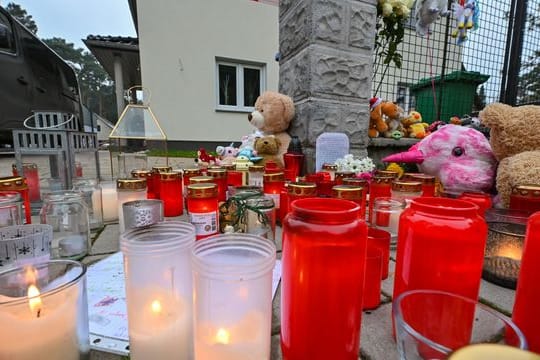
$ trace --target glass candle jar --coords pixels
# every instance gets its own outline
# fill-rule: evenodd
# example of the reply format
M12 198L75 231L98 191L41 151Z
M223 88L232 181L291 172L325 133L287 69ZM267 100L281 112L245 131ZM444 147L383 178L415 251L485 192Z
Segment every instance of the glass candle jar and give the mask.
M88 254L90 247L90 233L88 209L81 193L77 191L61 190L44 194L43 205L40 211L40 220L42 224L47 224L53 226L53 237L51 247L51 258L61 258L80 259Z
M511 209L532 212L540 211L540 185L519 185L512 188L512 192L510 196L510 203L509 208Z
M394 177L385 176L381 176L375 175L372 179L370 183L369 190L369 222L373 224L372 214L373 216L373 207L375 200L379 197L391 197L391 186Z
M173 217L183 215L183 207L182 182L181 175L176 172L160 172L160 197L163 202L164 216L167 217Z
M90 229L98 229L103 227L102 191L101 187L97 179L77 179L73 181L73 190L81 192L88 208Z
M352 201L356 203L361 207L360 211L360 215L361 219L365 221L366 217L366 192L364 187L357 186L353 185L337 185L332 188L332 198L338 198Z
M227 182L227 170L220 168L209 168L207 171L207 175L213 178L213 182L217 185L218 189L218 201L226 201L227 197L227 191L228 187Z
M155 199L156 197L154 187L155 186L153 180L153 174L151 170L138 169L136 170L132 170L131 173L131 177L136 178L142 179L146 179L147 183L147 198L150 199Z
M485 222L478 214L476 205L467 202L453 199L432 197L421 197L413 200L408 208L404 210L400 218L395 276L393 297L395 298L405 291L419 289L428 289L446 291L472 299L477 299L484 258L484 251L487 235L487 226Z
M397 179L399 178L399 174L397 171L389 170L376 170L375 172L375 176L382 177L391 177L395 179Z
M132 173L134 169L146 169L148 165L148 157L146 153L142 152L130 153L122 152L117 155L118 165L118 171L117 178L127 178Z
M3 227L15 225L23 225L22 204L22 200L20 194L16 192L12 191L0 191L0 227Z
M324 163L322 166L321 170L325 172L328 172L330 176L330 180L334 181L335 179L335 174L338 169L338 167L336 164L328 163Z
M197 168L185 168L187 169L183 169L183 185L184 189L183 190L184 197L187 196L187 187L190 183L190 178L191 178L195 176L201 176L202 174L201 169Z
M264 195L270 197L274 202L275 207L277 212L280 207L280 193L283 187L285 182L284 180L284 176L283 172L277 172L275 173L269 173L263 174L263 191Z
M0 266L0 272L4 270L21 266L26 266L50 260L51 255L50 246L53 236L53 231L52 226L45 224L29 224L25 225L19 225L7 226L0 228L0 259L2 259Z
M118 221L118 200L116 186L116 181L105 181L100 183L102 199L101 198L103 213L103 219L104 223L113 223Z
M263 186L263 177L264 171L265 169L263 165L250 165L248 169L248 185L253 186Z
M217 185L213 183L200 183L196 184L188 185L187 205L190 221L195 227L197 240L213 235L218 233L219 227L217 188Z
M408 206L412 200L422 195L422 183L418 182L400 181L395 180L392 182L391 195L392 198L398 200L402 200L406 202Z
M152 178L153 186L155 197L156 199L160 199L160 173L163 172L170 172L172 171L172 167L168 166L155 166L153 167L152 168Z
M525 239L524 248L516 293L515 302L512 315L512 319L515 323L523 332L529 343L529 349L536 353L540 353L540 329L538 325L540 318L540 308L537 301L540 297L540 288L538 285L538 274L540 274L540 212L537 212L529 217Z
M315 183L303 182L296 182L294 183L289 183L287 186L287 199L285 204L280 204L283 208L281 211L283 215L282 219L289 213L290 209L290 205L293 201L304 198L317 197L317 186Z
M390 256L389 254L390 248L391 236L389 232L379 229L369 227L368 230L367 241L369 246L378 248L381 252L382 256L382 280L388 279L389 267L389 260Z
M119 230L121 234L125 231L125 227L122 206L123 203L130 201L139 200L143 200L147 198L147 183L145 179L117 179L117 195L118 199L117 203L117 207L119 222Z
M214 178L210 176L200 175L202 176L193 176L189 178L189 184L209 183L213 183L217 185L215 182Z
M0 335L2 342L0 349L0 359L41 359L45 360L68 359L86 359L90 353L88 312L85 285L86 267L79 263L67 260L57 260L38 263L32 267L18 267L0 274L0 323L4 324L0 329Z
M389 232L391 237L391 247L395 248L397 241L399 226L399 219L402 212L406 208L407 204L404 200L400 200L387 197L380 197L374 200L372 221L370 226Z
M366 257L366 266L364 278L364 296L362 310L370 310L375 309L380 305L381 291L382 263L382 253L379 248L370 246L368 242Z
M270 240L275 241L276 212L272 198L262 197L252 197L245 200L246 206L245 217L246 233L257 235Z
M295 182L298 177L302 175L303 168L305 155L301 153L296 153L287 151L283 156L284 168L291 171L290 176L290 181Z
M233 188L239 186L243 186L245 183L245 177L246 172L237 170L235 165L227 165L223 167L227 170L227 173L228 196L230 196L231 188Z
M29 195L29 190L25 178L17 176L11 177L0 177L0 191L13 191L18 192L21 196L23 203L24 219L26 224L31 224L31 209Z
M298 200L291 204L291 213L284 219L283 230L282 276L281 285L281 346L284 359L354 359L358 358L366 249L367 233L366 223L359 218L360 206L353 202L340 199L324 198L309 198ZM321 311L321 309L332 309L332 311Z
M146 228L127 231L120 236L120 247L124 257L124 263L130 347L130 355L132 359L193 360L192 303L192 284L191 249L195 239L195 230L192 224L179 221L166 221Z
M335 181L335 185L342 185L343 183L343 179L348 178L355 177L355 173L351 171L336 171L334 181Z
M221 234L197 242L192 253L194 292L194 310L195 358L210 360L237 360L270 359L270 353L272 306L272 270L275 264L276 252L275 246L271 241L252 234Z
M471 202L477 205L479 208L478 213L479 211L480 216L484 217L486 212L492 205L491 197L489 194L482 192L472 192L468 191L462 193L458 198L458 199Z
M403 176L401 180L404 181L422 182L422 196L428 197L432 197L436 195L436 180L435 176L433 176L421 173L409 173L407 177Z
M12 165L12 172L13 176L21 176L25 178L29 189L29 198L30 202L36 202L41 200L40 189L40 181L38 169L37 165L34 163L22 163L22 175L18 175L18 170L15 164Z

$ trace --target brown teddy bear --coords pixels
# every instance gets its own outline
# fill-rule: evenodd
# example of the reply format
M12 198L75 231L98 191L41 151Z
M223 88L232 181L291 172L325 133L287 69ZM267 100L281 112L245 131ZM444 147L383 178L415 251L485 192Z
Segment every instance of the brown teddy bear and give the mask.
M487 106L479 115L482 124L490 128L490 142L494 155L499 162L496 180L496 188L500 196L501 206L508 207L512 186L528 184L540 184L540 142L534 130L540 128L540 106L529 105L518 107L513 107L499 103L494 103Z
M404 134L402 126L399 120L402 117L403 111L396 103L385 101L379 98L372 98L370 101L370 121L368 133L368 136L374 138L378 137L382 134L383 136L388 138L392 137L397 139L401 138Z
M264 158L257 164L261 165L265 165L269 161L274 161L279 167L283 168L283 157L278 156L279 150L281 146L281 142L278 138L273 135L268 135L255 139L254 148L258 156Z
M280 163L283 163L283 154L286 154L291 137L286 131L295 115L295 109L293 101L290 97L280 93L271 91L266 91L259 96L256 101L254 107L255 109L248 117L249 122L260 132L262 136L273 135L279 140L280 146L277 155L280 159Z

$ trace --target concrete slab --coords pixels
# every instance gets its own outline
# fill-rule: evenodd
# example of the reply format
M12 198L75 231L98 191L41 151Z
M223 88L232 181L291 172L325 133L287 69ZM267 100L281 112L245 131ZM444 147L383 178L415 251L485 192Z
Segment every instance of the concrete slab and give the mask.
M93 264L111 255L112 254L102 254L98 255L94 255L88 256L81 260L81 264L82 263L88 266Z
M112 224L110 225L106 225L103 231L99 234L98 238L94 242L92 248L89 255L110 254L119 251L119 224Z
M396 345L392 337L391 303L387 303L374 311L364 312L362 319L361 340L360 345L362 358L367 359L397 359L398 357Z
M480 289L480 300L484 303L509 316L511 316L513 309L515 298L515 291L513 290L504 288L486 281L482 279Z

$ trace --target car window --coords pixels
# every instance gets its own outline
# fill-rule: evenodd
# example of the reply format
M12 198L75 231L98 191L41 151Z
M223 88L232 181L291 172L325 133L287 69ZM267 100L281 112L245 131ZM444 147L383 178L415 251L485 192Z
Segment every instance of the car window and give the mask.
M0 13L0 51L15 53L16 51L14 38L13 31L11 24L8 18L4 14Z

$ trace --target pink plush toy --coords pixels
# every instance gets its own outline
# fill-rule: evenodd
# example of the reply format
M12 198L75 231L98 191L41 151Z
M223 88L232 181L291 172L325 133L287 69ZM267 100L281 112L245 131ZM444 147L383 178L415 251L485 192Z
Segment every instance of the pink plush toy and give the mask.
M489 142L482 133L474 129L453 125L445 125L413 146L406 152L395 154L384 158L383 162L406 162L419 164L420 171L430 175L436 176L447 190L490 191L493 185L497 162L491 149Z

